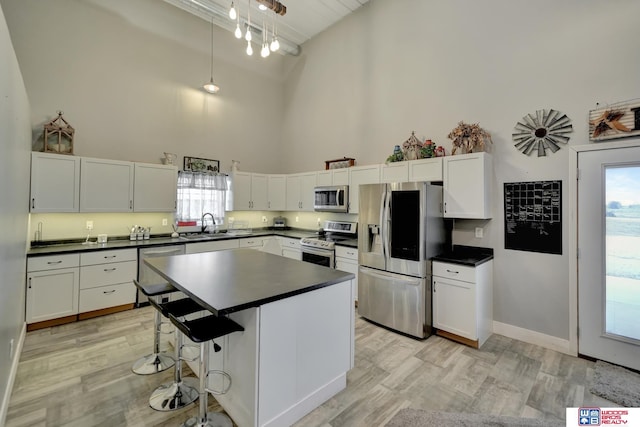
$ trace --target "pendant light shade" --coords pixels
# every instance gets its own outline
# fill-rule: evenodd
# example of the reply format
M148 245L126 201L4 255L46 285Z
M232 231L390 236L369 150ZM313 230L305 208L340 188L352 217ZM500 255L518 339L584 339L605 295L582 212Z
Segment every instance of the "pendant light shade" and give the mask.
M213 17L211 20L211 51L210 74L210 81L203 85L204 90L211 94L215 94L219 92L220 88L214 83L213 74L213 34L214 30Z

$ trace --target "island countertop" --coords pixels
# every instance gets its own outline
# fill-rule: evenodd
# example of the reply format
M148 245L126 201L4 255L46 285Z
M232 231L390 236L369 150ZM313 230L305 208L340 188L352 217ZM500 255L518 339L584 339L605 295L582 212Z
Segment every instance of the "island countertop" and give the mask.
M155 258L144 260L148 265L170 283L216 315L223 315L279 300L355 278L354 274L328 268L251 249L234 249L229 250Z

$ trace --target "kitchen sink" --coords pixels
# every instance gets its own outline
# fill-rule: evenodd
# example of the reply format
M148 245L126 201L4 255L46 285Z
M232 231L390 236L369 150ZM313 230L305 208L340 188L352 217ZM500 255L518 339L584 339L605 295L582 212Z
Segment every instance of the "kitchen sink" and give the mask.
M179 238L183 240L191 241L206 240L210 240L222 237L225 235L221 234L199 233L193 233L191 234L181 235Z

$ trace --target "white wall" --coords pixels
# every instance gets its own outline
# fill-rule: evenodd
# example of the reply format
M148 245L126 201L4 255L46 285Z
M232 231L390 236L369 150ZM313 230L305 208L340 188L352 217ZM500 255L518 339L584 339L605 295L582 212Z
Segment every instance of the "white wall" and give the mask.
M3 229L0 235L0 326L0 425L4 425L10 390L8 390L12 365L19 358L18 345L24 322L25 298L25 260L29 190L30 144L29 105L24 85L9 34L2 8L0 6L0 139L1 143L0 168L0 221ZM14 358L9 358L9 346L12 339L14 340Z
M214 78L221 87L220 93L214 97L200 88L210 77L210 23L159 0L58 0L52 1L24 0L2 0L3 5L32 106L32 124L37 135L42 132L42 125L60 111L76 130L75 155L157 163L166 151L178 154L180 166L184 155L221 160L221 170L230 171L231 159L240 160L242 169L275 173L282 168L278 151L282 118L282 55L273 55L265 60L258 55L246 57L243 44L228 32L214 27Z
M446 136L458 121L477 122L492 134L495 171L494 218L490 221L456 221L454 243L493 247L495 251L494 317L496 321L569 340L568 229L568 149L543 158L525 156L516 150L510 137L515 124L526 114L545 107L560 110L572 119L574 130L570 144L588 144L587 112L597 105L637 98L637 77L640 73L637 21L640 11L640 2L632 0L605 2L595 0L535 1L486 0L478 3L466 0L371 0L366 6L304 45L300 58L287 57L282 155L287 173L318 169L324 160L345 156L357 158L358 164L380 163L415 130L418 136L430 138L450 151L451 145ZM563 256L504 250L503 186L504 182L563 179ZM472 233L476 226L485 227L485 238L476 240Z

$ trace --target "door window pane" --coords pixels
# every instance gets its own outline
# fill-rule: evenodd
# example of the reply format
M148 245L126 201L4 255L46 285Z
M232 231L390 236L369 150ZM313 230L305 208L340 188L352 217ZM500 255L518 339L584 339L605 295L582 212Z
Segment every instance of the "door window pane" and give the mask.
M640 166L609 167L605 169L606 236L605 253L606 264L605 275L605 333L640 340L640 262Z

